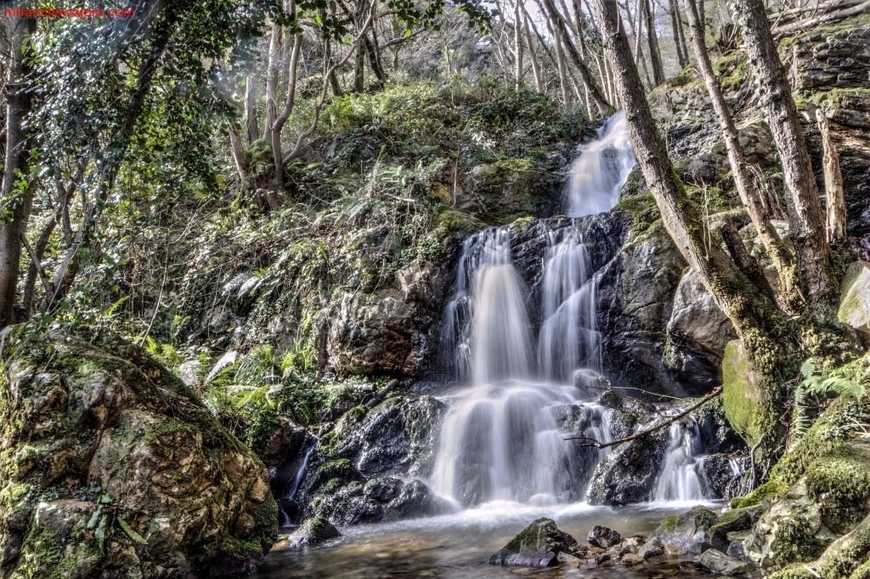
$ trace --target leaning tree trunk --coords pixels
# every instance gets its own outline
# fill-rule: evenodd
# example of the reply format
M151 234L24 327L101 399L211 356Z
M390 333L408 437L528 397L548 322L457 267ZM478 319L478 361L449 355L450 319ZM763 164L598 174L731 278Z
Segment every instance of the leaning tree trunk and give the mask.
M767 455L774 456L787 432L779 419L785 404L784 382L797 370L797 360L784 335L791 327L783 322L772 299L742 271L716 241L708 244L707 226L688 197L669 159L666 147L657 129L625 36L619 25L617 0L594 0L595 12L605 52L613 66L615 82L629 125L629 134L640 168L660 210L664 225L680 251L722 310L730 319L748 354L762 390L758 415L764 428L771 433L761 450Z
M739 141L738 131L724 97L714 71L704 39L704 28L695 0L687 0L687 10L693 44L698 64L719 122L735 184L742 203L746 209L767 253L776 269L780 282L781 303L789 311L796 313L799 301L791 253L779 237L761 201L761 194L751 172Z
M644 18L647 31L647 39L651 65L653 72L653 77L654 87L661 84L665 81L664 69L658 44L654 14L648 0L639 0L640 8Z
M772 36L763 0L734 0L731 5L743 34L743 38L760 103L765 112L781 162L786 191L790 231L795 248L798 277L802 285L812 313L818 321L829 319L837 296L837 289L832 271L831 256L825 233L825 223L816 182L796 106L792 97L792 90Z
M30 87L28 83L29 65L24 55L26 42L35 28L35 20L13 17L7 20L6 28L9 56L7 68L8 76L5 86L6 108L6 138L3 176L0 194L0 329L16 322L15 309L21 254L33 200L33 183L29 176L30 139L27 128L27 120L31 107Z

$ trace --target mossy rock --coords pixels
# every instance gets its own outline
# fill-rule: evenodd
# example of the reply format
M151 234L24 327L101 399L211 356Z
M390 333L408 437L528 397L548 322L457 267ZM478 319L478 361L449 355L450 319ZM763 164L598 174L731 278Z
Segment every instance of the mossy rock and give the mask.
M3 570L11 576L78 577L227 576L254 571L277 536L278 508L268 489L266 469L247 447L230 435L179 380L139 349L109 334L76 335L59 338L35 328L18 327L7 336L0 378L0 482L0 537Z
M723 407L728 421L750 447L757 443L764 432L764 423L759 409L761 405L762 396L757 376L750 366L748 357L740 341L734 340L726 345L722 366L723 391L722 396Z

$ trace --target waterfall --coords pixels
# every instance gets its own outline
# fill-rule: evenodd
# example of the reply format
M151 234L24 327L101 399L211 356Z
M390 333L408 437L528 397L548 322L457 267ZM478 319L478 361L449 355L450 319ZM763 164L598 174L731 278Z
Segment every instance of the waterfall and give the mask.
M554 244L552 235L542 281L542 315L543 321L538 340L538 364L543 377L550 380L564 380L570 378L579 367L600 371L601 367L600 341L596 323L596 285L592 274L588 249L582 238L572 233Z
M616 205L620 189L625 183L636 162L629 140L628 131L628 124L624 114L620 112L612 116L598 131L598 139L584 145L579 156L572 164L567 193L567 215L571 217L580 217L609 211Z
M705 496L700 477L697 470L699 456L702 452L700 434L696 423L692 420L688 423L676 422L669 427L669 441L663 468L655 489L654 501L682 501L703 500Z

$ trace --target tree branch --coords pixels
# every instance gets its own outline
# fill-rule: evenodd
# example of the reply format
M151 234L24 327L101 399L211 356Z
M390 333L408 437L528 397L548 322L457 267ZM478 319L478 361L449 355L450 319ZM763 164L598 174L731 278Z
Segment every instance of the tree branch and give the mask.
M720 385L696 403L677 415L672 416L645 430L626 437L603 443L594 439L582 436L565 436L562 440L575 440L580 441L582 447L607 448L631 441L639 438L659 431L686 416L716 397L723 391Z

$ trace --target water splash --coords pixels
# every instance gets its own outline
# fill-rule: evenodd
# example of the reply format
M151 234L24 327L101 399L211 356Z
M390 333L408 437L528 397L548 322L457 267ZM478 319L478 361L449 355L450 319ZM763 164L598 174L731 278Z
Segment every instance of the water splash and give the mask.
M498 500L514 501L534 505L545 505L575 501L583 498L589 476L600 458L597 449L579 452L564 440L562 426L568 421L585 436L606 440L609 435L607 410L593 404L579 404L573 387L534 383L512 383L480 386L462 390L447 400L453 405L444 422L433 478L433 487L439 494L452 498L464 506L471 506Z
M674 422L669 429L669 442L662 471L657 483L654 497L654 501L682 501L703 500L706 496L697 470L698 460L703 451L701 443L701 439L697 424L693 420L688 422Z
M629 141L628 124L624 114L620 112L612 116L598 131L598 139L584 145L578 158L573 162L567 191L567 215L571 217L579 217L610 211L617 203L620 190L625 183L636 162L634 154Z

